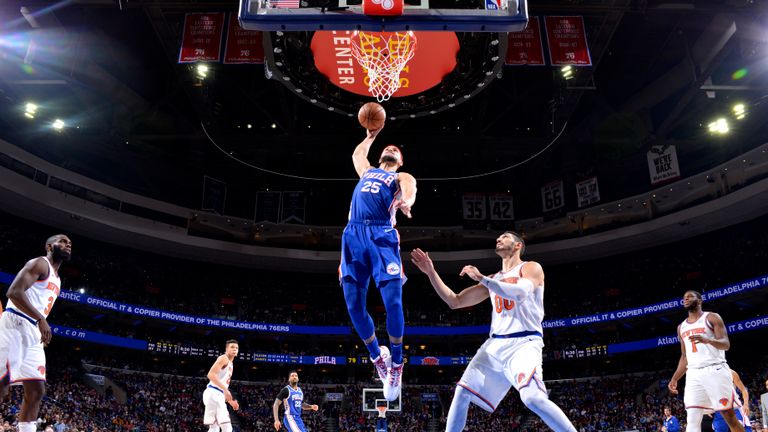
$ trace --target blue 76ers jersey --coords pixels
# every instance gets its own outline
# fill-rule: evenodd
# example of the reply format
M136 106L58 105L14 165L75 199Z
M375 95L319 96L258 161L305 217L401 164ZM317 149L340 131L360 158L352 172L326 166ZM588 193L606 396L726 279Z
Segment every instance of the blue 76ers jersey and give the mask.
M286 414L291 413L289 414L295 417L300 417L302 413L303 396L303 392L298 386L295 391L289 384L288 388L289 392L289 396L285 399L286 407Z
M363 221L367 220L385 222L389 221L394 227L396 210L393 202L400 197L400 190L396 172L391 172L376 168L371 168L363 174L355 188L352 198L349 217L349 221Z

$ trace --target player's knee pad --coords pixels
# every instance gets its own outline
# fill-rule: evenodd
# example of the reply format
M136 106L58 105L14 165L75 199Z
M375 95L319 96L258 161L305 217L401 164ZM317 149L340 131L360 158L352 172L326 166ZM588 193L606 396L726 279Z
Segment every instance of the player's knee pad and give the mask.
M232 427L231 423L228 423L220 425L221 431L222 432L232 432Z

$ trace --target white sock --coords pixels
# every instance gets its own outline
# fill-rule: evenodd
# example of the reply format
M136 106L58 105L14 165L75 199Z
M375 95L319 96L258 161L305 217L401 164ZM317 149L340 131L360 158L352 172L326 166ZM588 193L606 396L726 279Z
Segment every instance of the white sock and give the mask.
M232 432L232 427L231 423L226 423L221 425L220 424L221 430L221 432Z
M219 425L215 424L213 424L209 426L208 432L219 432L220 430L220 429Z
M446 432L459 432L463 431L467 420L468 411L471 400L471 393L462 387L457 385L450 407L447 419L446 428Z
M31 422L18 422L17 424L17 428L18 432L35 432L37 431L36 422L37 424L36 420Z
M686 432L701 432L701 425L704 413L704 410L700 408L687 408L687 419Z
M519 391L522 402L532 411L538 415L550 428L556 432L578 432L562 410L553 402L548 397L547 393L539 388L537 383L531 382L528 386L523 388Z

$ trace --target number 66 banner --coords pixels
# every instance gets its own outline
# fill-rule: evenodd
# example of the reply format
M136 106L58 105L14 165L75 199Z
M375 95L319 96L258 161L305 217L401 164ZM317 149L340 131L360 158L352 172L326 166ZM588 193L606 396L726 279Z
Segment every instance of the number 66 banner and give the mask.
M543 211L546 212L560 208L564 206L564 195L563 193L564 189L562 180L558 180L544 185L541 187L542 207Z

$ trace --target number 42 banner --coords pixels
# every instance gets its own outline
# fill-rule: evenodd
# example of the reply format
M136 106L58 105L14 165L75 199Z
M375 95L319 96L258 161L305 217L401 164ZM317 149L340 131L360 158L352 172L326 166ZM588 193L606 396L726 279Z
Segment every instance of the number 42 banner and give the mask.
M489 194L488 198L490 207L490 219L494 221L501 221L514 220L513 198L512 195L506 194Z

